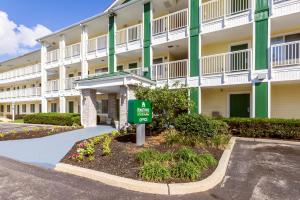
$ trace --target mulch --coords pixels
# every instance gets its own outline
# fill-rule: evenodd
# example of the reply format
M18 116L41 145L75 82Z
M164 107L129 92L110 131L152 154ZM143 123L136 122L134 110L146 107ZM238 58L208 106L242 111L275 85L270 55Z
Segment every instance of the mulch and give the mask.
M69 152L60 162L98 171L104 172L110 174L132 179L141 180L138 174L139 169L140 165L136 158L136 154L140 151L146 148L152 148L158 150L162 152L171 151L175 151L181 147L179 146L169 146L161 143L161 136L147 136L146 141L145 147L137 147L135 143L135 134L129 134L131 135L122 136L114 139L111 145L111 151L112 153L108 156L103 156L101 144L95 146L94 161L90 161L89 162L87 158L80 162L73 160L69 158L72 154L76 153L77 147L75 146L81 142L76 143ZM199 153L212 153L218 161L221 158L223 151L215 148L203 148L193 147L194 150ZM216 166L203 171L201 177L196 181L202 180L209 176L215 170ZM185 182L181 180L172 180L172 182Z
M0 141L18 140L25 139L29 139L46 137L47 136L59 134L68 131L70 131L78 129L79 128L71 127L60 127L62 126L56 127L48 127L44 126L46 127L36 128L36 130L29 130L27 131L29 132L21 131L14 133L8 133L3 135L5 136L1 137L0 136Z

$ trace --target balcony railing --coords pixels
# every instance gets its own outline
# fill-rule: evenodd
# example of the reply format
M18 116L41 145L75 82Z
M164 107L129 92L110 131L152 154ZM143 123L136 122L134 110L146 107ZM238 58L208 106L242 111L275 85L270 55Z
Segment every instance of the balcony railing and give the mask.
M47 63L57 62L59 59L59 49L57 49L53 51L47 52Z
M81 78L82 77L79 76L75 77L67 78L65 81L65 90L71 90L75 89L76 84L74 82L81 79Z
M179 78L183 78L188 76L188 60L181 60L172 62L157 64L152 66L151 71L152 76L152 80L157 80L155 81L161 80L165 80Z
M272 65L274 67L288 66L299 65L300 63L300 41L294 41L296 42L290 42L281 44L271 45Z
M90 53L103 50L107 49L107 35L103 35L105 36L101 36L94 38L88 40L88 53Z
M47 82L46 89L47 92L55 92L59 91L59 81L58 79L56 80L51 80Z
M143 73L142 68L136 68L132 69L126 69L123 71L130 73L140 76L143 76Z
M230 73L237 72L246 71L251 69L252 51L251 48L246 50L238 51L213 55L202 57L201 63L202 69L202 75L210 75L224 73Z
M140 24L133 26L120 30L116 32L116 45L121 45L132 42L136 41L141 39L141 35L142 25Z
M40 64L37 64L29 66L26 67L13 70L2 73L0 73L0 80L4 80L13 79L18 77L22 77L28 75L39 73L41 72L41 66Z
M233 15L244 12L250 9L251 9L251 4L252 0L212 0L202 4L202 21L205 22L218 19L227 16Z
M65 47L65 59L70 59L68 58L76 57L80 56L81 46L81 44L79 43L71 45Z
M16 90L12 90L8 91L0 92L0 99L2 100L16 98L36 97L40 97L41 95L41 88L39 87L34 87L32 88L28 88Z
M188 25L188 9L185 9L174 13L168 14L170 15L163 16L153 20L152 23L152 35L156 35L161 34L168 32L174 31L179 29L186 28Z
M290 1L292 0L273 0L273 4L276 4Z

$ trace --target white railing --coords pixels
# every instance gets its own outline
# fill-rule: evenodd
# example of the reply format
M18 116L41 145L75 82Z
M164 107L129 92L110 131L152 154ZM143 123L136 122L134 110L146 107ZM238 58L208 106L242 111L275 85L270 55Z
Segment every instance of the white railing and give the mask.
M183 78L188 76L188 60L181 60L172 62L157 64L152 66L151 71L152 76L152 80L165 80L179 78Z
M127 43L133 42L141 39L141 30L142 25L140 24L133 26L120 30L116 32L116 45L121 45Z
M213 55L202 57L201 61L202 71L202 75L208 75L224 73L231 73L235 72L246 71L251 69L252 51L251 49L246 49L248 50L244 50L232 52Z
M70 59L68 58L76 57L80 56L81 46L81 44L79 43L75 43L77 44L70 45L65 47L65 59Z
M47 82L46 89L47 92L55 92L59 90L59 81L58 79L56 80L51 80Z
M188 9L184 9L177 12L172 13L168 15L157 18L152 21L152 35L156 35L164 33L169 32L180 29L185 28L188 26Z
M88 48L88 53L96 52L97 51L107 49L107 35L103 35L105 36L101 36L94 38L88 40L88 45L87 50Z
M26 67L13 70L1 73L0 74L0 80L4 80L11 79L19 77L22 77L28 75L39 73L41 72L41 66L40 64L37 64L29 66Z
M212 0L202 4L202 21L205 22L218 19L219 18L236 14L247 11L252 8L251 7L252 3L251 5L252 0Z
M59 49L54 50L49 52L47 52L47 63L57 62L59 59Z
M0 92L0 98L1 100L6 99L16 98L33 97L40 97L41 95L41 88L39 87L32 87L34 88L29 88L14 90Z
M273 67L287 66L298 65L300 64L300 41L295 41L297 42L292 42L280 44L273 45L271 46L272 64Z
M88 77L90 78L98 76L100 76L110 73L108 71L106 72L100 72L92 74L89 74Z
M71 90L75 89L76 84L74 82L81 79L81 78L82 77L79 76L75 77L67 78L65 81L65 90Z
M273 4L276 4L290 1L291 0L273 0Z
M143 72L141 67L139 68L130 69L126 69L123 71L130 73L140 76L143 76Z

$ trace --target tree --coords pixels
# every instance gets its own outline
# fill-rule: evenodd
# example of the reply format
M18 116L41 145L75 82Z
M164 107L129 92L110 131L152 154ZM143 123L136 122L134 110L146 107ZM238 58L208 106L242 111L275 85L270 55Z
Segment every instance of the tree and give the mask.
M188 88L176 84L172 87L176 89L171 89L166 85L163 87L149 88L151 87L144 87L140 85L136 87L135 91L135 95L137 99L144 100L149 100L152 102L153 110L153 117L156 124L159 128L169 127L169 126L174 124L175 118L180 114L188 112L189 109L192 108L193 104L189 99L188 92Z

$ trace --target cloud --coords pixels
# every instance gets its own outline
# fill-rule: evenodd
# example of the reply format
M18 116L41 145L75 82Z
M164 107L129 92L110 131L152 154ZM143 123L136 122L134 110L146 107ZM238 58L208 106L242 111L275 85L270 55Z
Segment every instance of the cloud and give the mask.
M36 41L36 39L44 36L51 33L51 30L44 26L39 24L31 28L27 27L23 25L18 25L13 21L9 19L8 14L2 11L0 11L0 56L16 56L30 51L36 48L38 44Z

